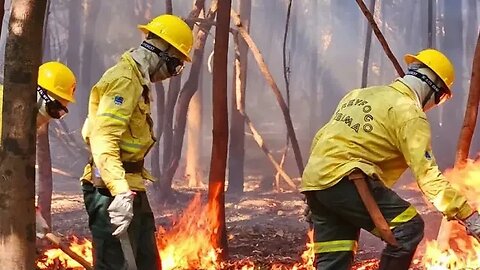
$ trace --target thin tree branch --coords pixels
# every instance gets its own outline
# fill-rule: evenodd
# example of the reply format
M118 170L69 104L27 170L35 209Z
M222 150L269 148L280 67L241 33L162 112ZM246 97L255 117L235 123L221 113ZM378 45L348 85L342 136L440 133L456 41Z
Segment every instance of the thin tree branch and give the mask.
M369 22L372 27L375 34L377 38L381 44L384 50L388 57L391 61L394 66L395 69L402 78L405 74L398 61L389 47L384 37L375 21L375 20L372 14L368 9L363 0L356 0L357 3L363 13Z
M267 66L258 48L251 37L246 29L242 26L240 18L238 14L233 10L231 10L231 16L233 21L242 37L250 48L262 74L263 74L275 95L278 103L282 111L286 124L289 136L291 140L294 153L299 173L301 176L303 173L304 167L300 150L293 125L288 107L284 100L278 87L274 80L272 75Z

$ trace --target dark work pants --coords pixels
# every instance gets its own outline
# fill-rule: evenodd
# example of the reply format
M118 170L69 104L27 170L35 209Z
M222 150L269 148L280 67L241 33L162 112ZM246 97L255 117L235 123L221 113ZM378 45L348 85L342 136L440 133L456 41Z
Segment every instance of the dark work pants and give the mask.
M304 192L311 210L314 230L314 237L315 263L316 269L327 270L345 270L351 267L359 236L360 229L364 229L378 236L375 231L375 227L353 183L346 177L335 185L325 190ZM417 246L423 238L424 222L410 203L400 198L395 192L388 188L380 181L368 179L367 183L383 215L391 227L394 227L392 231L399 245L398 247L387 245L382 254L380 269L397 270L407 270L411 262Z
M112 236L113 229L107 209L113 199L110 193L107 189L96 188L88 182L84 182L82 185L85 206L89 217L89 227L91 231L93 239L93 246L94 270L122 270L127 269L120 242L117 237ZM136 260L137 270L157 270L161 269L161 265L160 258L156 243L154 218L145 192L138 192L134 199L133 208L134 215L128 230L129 237Z

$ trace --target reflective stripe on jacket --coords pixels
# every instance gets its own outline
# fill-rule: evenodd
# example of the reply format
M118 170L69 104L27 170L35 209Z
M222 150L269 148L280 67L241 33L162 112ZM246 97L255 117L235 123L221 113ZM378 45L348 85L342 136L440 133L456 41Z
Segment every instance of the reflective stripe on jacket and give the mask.
M155 142L152 129L152 121L150 115L150 105L148 84L142 75L135 62L128 52L125 52L117 64L106 71L98 83L93 86L90 94L88 116L84 124L82 131L83 138L90 147L95 165L97 166L101 177L107 187L113 195L130 190L145 191L144 179L148 179L153 181L153 177L144 169L142 173L126 173L122 165L122 161L134 162L143 159ZM92 166L86 165L82 179L92 181Z
M449 218L457 217L464 218L470 215L473 211L466 201L465 197L452 187L439 170L431 149L431 134L430 127L425 114L421 108L414 92L401 82L397 81L389 85L353 90L342 99L330 121L322 128L316 134L311 147L311 154L302 176L301 191L322 190L334 185L356 168L360 169L371 177L382 180L386 186L391 187L406 169L410 167L421 190L437 209L443 213Z

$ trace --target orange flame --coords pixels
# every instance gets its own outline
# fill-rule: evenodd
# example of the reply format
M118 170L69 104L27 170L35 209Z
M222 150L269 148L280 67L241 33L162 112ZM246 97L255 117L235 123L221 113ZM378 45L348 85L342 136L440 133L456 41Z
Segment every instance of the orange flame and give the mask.
M83 268L79 263L72 259L62 251L59 249L49 249L44 252L37 261L37 269L51 269L52 265L60 265L64 268L68 269ZM93 261L92 252L92 244L89 240L85 239L79 239L73 235L69 240L70 240L69 248L77 254L83 257L90 263Z
M214 207L210 208L201 204L200 194L197 194L181 216L175 220L171 229L167 230L160 227L158 231L157 241L164 270L185 269L203 269L207 270L222 269L255 270L260 267L248 258L232 262L222 262L218 261L221 250L215 248L212 240L218 229L218 223L216 217L218 209ZM463 247L455 251L453 249L441 250L435 241L428 243L422 259L414 260L413 265L429 270L454 269L480 269L480 243L475 242L465 235L456 236L457 240L464 240ZM446 172L447 177L455 187L461 190L475 207L480 207L480 162L469 161L463 170L453 169ZM313 240L313 232L309 230L306 249L301 256L301 262L288 265L281 263L272 263L270 270L313 270L314 257ZM53 269L52 266L60 264L65 268L73 268L81 266L58 249L49 249L37 261L37 269ZM92 261L92 244L87 240L79 240L74 237L70 245L77 253L83 255L87 261ZM376 269L379 260L367 260L356 264L352 269L361 270Z
M451 232L451 241L454 245L450 248L446 249L441 249L436 241L429 242L422 260L422 263L427 270L456 269L480 269L480 244L474 238L467 236L464 229L459 226L454 226L455 230ZM445 175L455 188L461 191L467 198L469 202L473 207L478 209L480 205L480 161L476 161L468 160L466 164L463 168L454 168L446 171Z
M160 256L162 260L162 270L183 269L218 269L219 265L217 261L217 255L219 251L215 249L211 243L211 236L213 232L209 223L209 212L206 206L201 207L200 194L196 194L194 198L182 215L168 232L163 228L159 228L159 233L157 239L157 243L160 250Z

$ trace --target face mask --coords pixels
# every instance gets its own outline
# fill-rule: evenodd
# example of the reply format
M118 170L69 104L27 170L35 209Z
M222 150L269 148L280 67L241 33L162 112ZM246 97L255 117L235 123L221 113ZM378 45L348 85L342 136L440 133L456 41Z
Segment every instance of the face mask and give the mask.
M151 44L144 40L140 46L155 54L159 57L159 61L155 72L151 76L151 81L154 82L166 79L170 77L179 75L182 71L184 67L184 62L178 58L171 56L165 51L163 51Z
M37 89L37 93L39 110L39 114L50 117L50 118L59 119L63 118L68 112L68 109L59 101L52 98L48 95L46 90L38 86Z
M426 111L432 108L441 104L447 100L451 97L442 82L438 82L439 78L437 77L435 82L430 79L427 75L417 72L416 69L411 69L411 68L407 71L406 75L410 75L416 77L429 86L430 90L422 102L422 106L425 112Z

